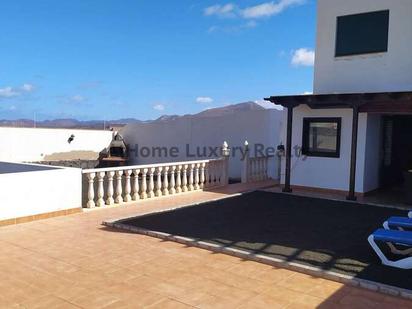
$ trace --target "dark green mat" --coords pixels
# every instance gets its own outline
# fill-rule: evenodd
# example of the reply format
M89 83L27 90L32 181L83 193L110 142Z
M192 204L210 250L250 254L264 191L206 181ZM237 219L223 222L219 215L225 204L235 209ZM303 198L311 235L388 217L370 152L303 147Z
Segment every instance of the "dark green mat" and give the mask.
M382 266L367 241L367 237L390 216L407 216L406 211L390 209L345 202L302 197L258 191L232 198L133 219L123 223L148 229L210 242L299 263L382 283L412 290L412 271L398 269Z

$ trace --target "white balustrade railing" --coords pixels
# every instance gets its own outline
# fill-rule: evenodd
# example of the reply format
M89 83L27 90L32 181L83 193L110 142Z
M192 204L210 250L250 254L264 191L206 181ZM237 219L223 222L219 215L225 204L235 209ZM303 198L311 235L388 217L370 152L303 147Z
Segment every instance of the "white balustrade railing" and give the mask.
M250 158L249 146L247 141L245 141L244 159L242 163L241 181L244 183L260 181L267 180L270 178L268 172L269 159L273 158L273 156L263 156Z
M185 162L167 163L108 168L90 169L81 171L87 180L87 202L85 206L86 208L102 207L106 205L121 204L156 197L178 194L184 192L203 190L209 188L223 186L228 184L228 154L222 158L216 159Z

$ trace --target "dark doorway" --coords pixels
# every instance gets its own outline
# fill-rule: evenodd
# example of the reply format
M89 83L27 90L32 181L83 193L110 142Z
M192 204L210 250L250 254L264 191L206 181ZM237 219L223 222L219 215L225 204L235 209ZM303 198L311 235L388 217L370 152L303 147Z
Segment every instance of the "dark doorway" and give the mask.
M397 115L395 116L384 116L383 135L384 139L383 146L383 157L381 179L382 187L402 190L405 194L406 187L404 182L407 178L407 172L412 169L412 115L404 116Z

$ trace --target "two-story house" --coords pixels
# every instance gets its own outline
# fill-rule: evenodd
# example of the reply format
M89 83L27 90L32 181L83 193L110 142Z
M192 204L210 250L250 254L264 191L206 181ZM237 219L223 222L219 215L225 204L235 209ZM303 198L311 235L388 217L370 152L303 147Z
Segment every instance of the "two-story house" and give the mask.
M285 131L286 153L283 182L285 191L290 192L294 186L346 192L349 200L355 200L357 194L363 194L379 189L397 186L401 188L408 170L412 170L412 0L318 0L317 38L313 95L272 96L266 99L287 108L288 119ZM302 156L298 155L294 149L301 149Z

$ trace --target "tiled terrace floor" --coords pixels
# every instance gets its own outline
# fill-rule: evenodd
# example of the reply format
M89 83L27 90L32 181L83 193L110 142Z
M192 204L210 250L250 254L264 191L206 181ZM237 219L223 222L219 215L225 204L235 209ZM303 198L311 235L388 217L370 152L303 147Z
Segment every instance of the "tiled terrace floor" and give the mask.
M220 192L200 192L165 198L150 200L133 205L97 210L74 215L0 228L0 308L9 308L191 308L378 308L411 308L412 304L406 301L325 280L232 257L140 235L126 233L105 228L100 224L103 220L143 213L222 197L248 188L240 186L233 186Z

